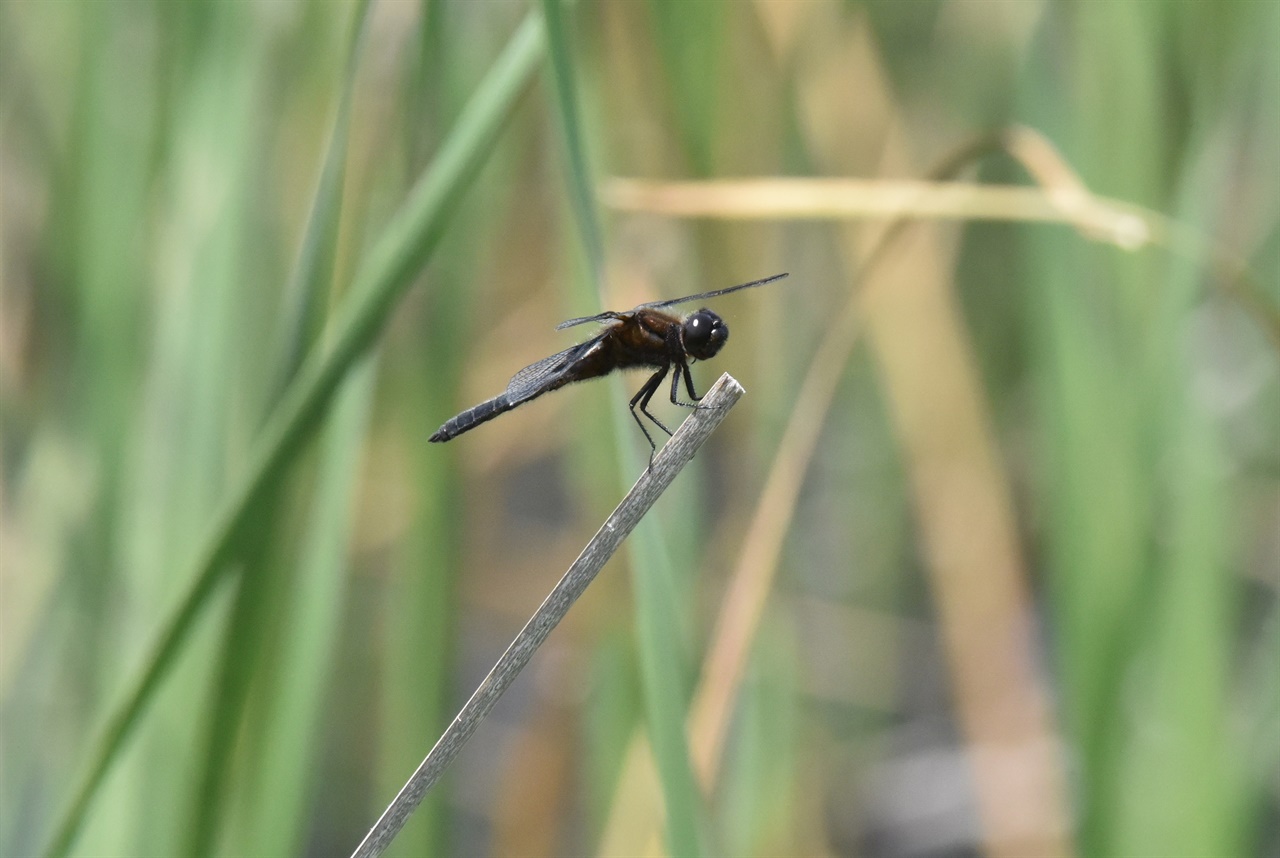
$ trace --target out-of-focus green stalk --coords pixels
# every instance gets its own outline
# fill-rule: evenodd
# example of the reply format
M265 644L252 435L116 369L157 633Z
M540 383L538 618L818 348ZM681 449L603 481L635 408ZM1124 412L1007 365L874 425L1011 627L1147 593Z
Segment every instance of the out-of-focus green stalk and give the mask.
M675 120L675 124L694 172L698 176L711 175L715 169L716 140L721 130L720 70L724 54L727 14L732 4L717 2L688 3L681 0L650 0L649 6Z
M659 525L642 523L635 531L629 549L634 571L632 578L636 601L635 614L644 705L650 741L664 797L667 847L671 855L696 856L709 853L709 831L702 795L693 773L685 727L689 704L688 680L692 655L682 650L683 638L676 606L681 600Z
M706 828L701 796L692 772L684 725L687 712L690 653L680 652L678 598L658 525L651 519L641 523L628 550L634 564L633 584L636 591L636 618L642 681L650 736L665 800L668 848L673 855L697 856L703 853ZM561 0L543 0L561 130L566 152L570 197L595 289L601 289L604 264L602 236L579 111L570 42ZM624 473L629 473L634 457L622 456ZM630 420L618 436L624 441L630 435Z
M551 63L568 172L570 198L589 266L592 283L597 290L601 289L604 266L603 236L596 204L595 184L592 180L579 114L570 37L564 17L564 0L543 0L542 5L548 33L548 52Z
M267 723L261 726L256 746L262 754L254 760L255 780L250 785L249 830L238 845L227 849L228 854L299 855L305 851L310 802L315 793L314 774L322 748L319 741L325 715L324 696L329 688L345 593L348 543L352 526L351 507L377 375L377 352L372 350L359 360L337 394L332 415L323 433L316 486L303 544L285 606L273 617L282 625L280 650Z
M1047 547L1065 723L1080 760L1079 844L1083 854L1241 854L1241 774L1225 701L1236 595L1224 530L1232 514L1219 433L1196 387L1188 342L1204 272L1151 253L1122 255L1038 232L1029 240L1029 274L1040 292L1031 304L1038 394L1044 410ZM1220 97L1182 104L1184 127L1170 113L1169 71L1177 67L1153 35L1192 20L1181 6L1126 4L1053 12L1070 33L1088 34L1065 64L1076 77L1028 74L1027 111L1098 191L1168 211L1174 188L1186 193L1196 178L1193 162L1212 141L1191 129L1210 129L1227 141ZM1209 224L1236 202L1189 198L1177 222ZM1239 28L1254 10L1222 8L1219 26ZM1218 169L1246 174L1240 163Z
M349 132L349 121L358 67L368 27L370 0L357 0L353 15L350 38L339 99L334 117L330 140L312 206L297 265L286 292L286 304L282 316L281 357L279 363L279 380L273 393L283 392L296 373L319 328L324 298L330 293L326 287L332 282L342 208L342 191L345 178Z
M62 856L69 850L96 791L166 673L234 557L235 538L258 499L280 482L293 458L316 429L333 394L354 363L376 338L390 313L440 239L460 196L498 140L501 127L536 70L545 43L541 17L531 13L523 22L474 95L433 162L359 270L344 302L335 317L331 348L311 353L263 430L251 466L220 508L187 577L192 583L173 615L169 618L141 674L108 721L85 773L58 825L45 854Z
M184 834L185 852L194 856L213 852L223 820L237 758L234 752L245 709L264 660L262 651L273 624L297 634L296 610L305 607L335 623L339 613L332 604L321 607L307 593L326 593L328 603L335 600L345 557L346 507L330 496L349 488L356 457L343 443L357 449L374 379L371 361L360 377L360 389L343 395L342 424L332 423L317 489L316 511L308 539L309 555L297 580L301 605L287 595L289 560L271 549L280 526L276 512L285 496L281 484L261 498L242 552L235 604L224 634L222 663L205 741L203 768ZM351 103L368 16L369 0L359 0L354 10L341 87L329 143L295 272L286 291L273 395L282 392L296 372L318 325L331 283L341 209ZM316 674L315 666L327 664L331 650L320 631L307 627L309 643L289 653L293 661L278 673L290 690L275 696L286 709L266 708L286 721L271 720L277 732L257 745L272 758L249 769L261 777L274 777L277 788L268 792L278 814L270 817L277 847L258 841L248 841L268 855L293 852L278 835L302 825L299 809L300 784L285 790L281 782L304 767L308 742L314 735L315 723L306 719L303 701L317 706L323 673ZM328 549L315 556L317 539Z

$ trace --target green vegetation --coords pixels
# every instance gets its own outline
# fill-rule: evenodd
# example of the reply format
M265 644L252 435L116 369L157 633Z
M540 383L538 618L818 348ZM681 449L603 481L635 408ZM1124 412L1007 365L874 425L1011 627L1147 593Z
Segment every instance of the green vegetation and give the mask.
M425 440L448 416L500 390L513 371L572 342L558 320L791 271L789 280L717 301L734 335L697 383L730 370L748 395L544 648L394 844L394 854L920 854L952 846L997 855L1229 856L1280 849L1280 90L1280 3L923 2L233 3L9 2L0 15L0 855L343 855L353 847L643 464L647 449L625 410L635 375L563 390L443 446Z

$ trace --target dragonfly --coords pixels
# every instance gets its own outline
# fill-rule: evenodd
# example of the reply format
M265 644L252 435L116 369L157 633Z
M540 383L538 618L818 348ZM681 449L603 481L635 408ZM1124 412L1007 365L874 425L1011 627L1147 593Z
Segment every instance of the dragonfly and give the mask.
M629 410L651 447L650 462L657 448L641 414L669 436L674 433L647 408L666 377L673 372L669 400L679 406L695 408L702 397L696 394L689 363L714 357L726 343L730 331L721 317L705 307L684 317L667 312L667 308L712 298L777 281L789 275L783 272L769 277L713 291L673 299L642 304L626 312L608 311L595 315L571 319L557 325L557 330L597 322L608 325L594 337L521 369L511 379L504 392L450 418L428 439L432 442L446 442L529 401L574 382L603 377L618 369L647 368L655 370L630 401ZM682 377L690 402L682 401L678 394Z

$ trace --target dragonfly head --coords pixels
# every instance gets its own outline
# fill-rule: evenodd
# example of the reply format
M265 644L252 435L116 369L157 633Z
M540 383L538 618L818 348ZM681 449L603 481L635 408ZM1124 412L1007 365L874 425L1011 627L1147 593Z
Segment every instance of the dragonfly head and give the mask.
M704 308L688 316L683 323L683 339L685 350L691 357L701 360L707 360L716 355L728 338L728 327L718 315Z

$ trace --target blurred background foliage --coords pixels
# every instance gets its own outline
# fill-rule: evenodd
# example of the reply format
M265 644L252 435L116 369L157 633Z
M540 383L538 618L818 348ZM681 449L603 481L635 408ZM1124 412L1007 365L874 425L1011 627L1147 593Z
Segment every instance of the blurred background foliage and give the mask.
M734 336L698 385L729 369L749 393L516 684L398 840L393 854L1263 855L1280 851L1280 404L1274 311L1280 293L1280 2L1042 2L1038 0L519 2L38 2L0 1L0 844L4 855L347 854L636 474L646 451L624 408L639 376L567 389L440 447L424 441L446 417L501 390L513 371L574 341L552 329L559 320L790 271L790 280L716 301ZM885 209L926 216L923 194L893 194L988 129L1017 125L995 151L960 160L966 184L1042 186L1037 206L984 207L985 196L961 196L948 212L887 232ZM842 209L772 184L741 206L683 180L811 177L810 190L857 198ZM1093 192L1128 230L1088 229L1069 207ZM678 216L636 190L683 191L698 216Z

